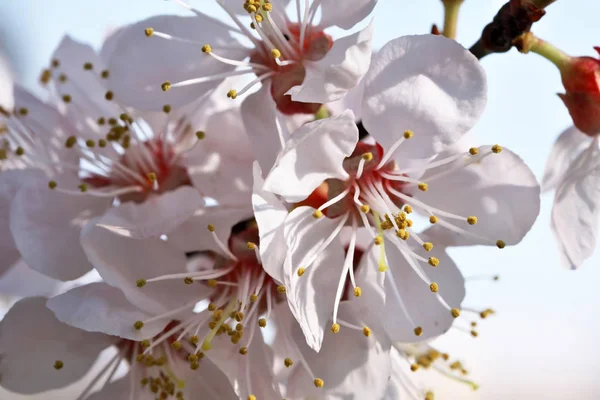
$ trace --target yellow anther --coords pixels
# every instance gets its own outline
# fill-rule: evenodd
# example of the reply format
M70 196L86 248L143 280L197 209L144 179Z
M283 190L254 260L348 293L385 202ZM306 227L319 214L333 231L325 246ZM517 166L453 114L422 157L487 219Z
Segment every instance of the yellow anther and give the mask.
M340 325L336 323L333 323L331 329L332 333L338 333L340 330Z
M157 180L157 176L155 172L151 172L147 174L147 178L152 182L155 182Z
M360 287L358 287L358 286L354 288L354 296L356 297L360 297L362 295L362 291Z
M412 364L410 367L410 368L412 372L416 372L419 368L419 365L417 364Z
M370 209L371 208L367 205L362 205L361 207L361 211L364 213L369 213Z
M468 219L467 220L468 224L473 225L477 224L478 220L476 216L470 216L466 218Z
M451 314L453 317L454 318L458 318L460 315L460 310L457 308L452 308L451 310Z
M323 215L322 211L321 211L317 209L317 210L314 211L312 215L313 215L313 217L317 219L323 217Z
M379 272L386 272L388 269L387 265L383 264L385 263L380 262L379 265L379 269L378 267Z
M247 347L242 347L239 349L239 353L242 355L246 355L248 352L248 351Z
M86 146L89 148L94 148L95 146L95 142L91 139L89 139L85 141Z
M414 136L414 132L410 131L411 130L406 130L404 133L404 137L405 139L409 139L413 137Z
M140 343L140 345L143 347L141 348L146 348L150 347L151 344L149 340L145 339L147 340L142 340Z
M258 321L258 325L262 328L266 327L267 323L266 319L264 318L260 318Z
M415 328L414 329L414 334L417 336L421 336L423 332L423 331L422 327L418 326Z
M256 396L255 396L251 394L251 396L250 394L247 398L247 400L257 400Z
M418 186L419 190L423 191L424 192L428 190L428 186L427 184L422 182L423 183L419 183Z
M253 303L257 301L258 300L258 296L257 295L253 293L253 294L250 295L250 301Z
M314 383L315 387L320 388L322 388L324 386L324 382L323 380L319 378L315 378L314 381Z
M371 334L371 329L365 326L363 329L363 333L365 337L369 337Z
M67 76L64 74L60 74L59 77L59 82L61 83L65 83L67 80Z
M111 101L114 97L114 93L111 91L107 91L105 94L105 99L109 101Z
M199 337L200 336L194 335L189 338L190 345L191 343L194 347L195 346L199 343Z
M48 182L48 185L49 189L54 189L58 186L57 185L56 181L55 181L52 180Z
M304 275L305 271L305 268L301 267L297 270L297 275L300 277Z
M208 310L212 312L216 310L217 308L216 304L215 304L211 302L208 306Z
M268 12L272 11L272 4L270 3L264 3L262 6L262 8L263 10Z
M172 341L171 347L176 350L178 350L182 348L182 343L179 341L174 341L173 343Z
M84 70L88 70L88 71L93 69L93 64L90 62L85 62L83 66Z
M502 240L498 240L496 241L496 245L499 249L503 249L506 245L506 243Z
M491 149L493 153L497 154L501 152L502 151L502 147L499 145L497 144L493 146L492 147Z
M233 317L237 322L241 322L243 320L244 316L243 312L239 311L238 311L234 313L234 317Z
M431 292L436 293L439 291L439 286L436 282L432 282L429 287L430 287Z
M252 29L256 29L254 22L251 22L250 25L251 30Z
M40 79L41 84L45 85L49 83L52 77L52 74L50 70L48 69L44 69L41 74Z
M271 52L271 56L272 54L273 58L280 58L281 56L281 54L279 50L277 49L272 49Z
M52 67L57 68L60 66L60 61L57 59L53 59L51 63Z
M194 362L190 364L190 369L195 370L199 369L200 365L198 362Z
M81 193L86 192L88 187L87 188L87 184L83 183L81 184L79 184L78 187Z
M15 151L15 154L18 156L20 156L24 155L25 151L23 147L20 146L19 145Z
M430 391L427 391L425 395L425 400L432 400L436 399L434 397L434 393Z
M139 321L136 321L133 325L133 327L137 330L141 330L143 328L144 324L143 322L138 320Z
M470 332L472 337L478 337L478 332L474 330L471 330Z
M67 94L62 96L62 100L66 103L70 103L72 99L72 97L71 96Z
M429 222L432 224L434 224L438 222L438 218L437 217L432 215L432 216L429 217Z
M285 358L284 361L284 365L288 368L293 365L293 361L289 358Z
M168 113L167 114L171 112L172 108L171 106L167 104L168 105L164 105L162 109L164 113Z
M207 227L207 228L210 232L214 232L215 230L215 229L214 225L210 224Z
M105 148L107 144L106 140L102 139L99 139L98 142L98 146L101 148Z
M383 237L378 235L378 236L375 237L374 240L375 245L381 245L384 241Z
M262 23L263 19L262 15L258 14L255 15L256 22L260 23L261 21Z
M365 162L369 162L370 161L373 159L373 155L372 152L365 152L367 153L363 153L361 157Z
M100 75L102 79L108 79L110 75L109 71L107 70L103 70Z
M191 362L197 362L198 360L198 356L195 354L189 354L187 358L188 361Z
M218 283L217 280L213 279L209 280L208 279L207 284L211 287L216 287Z
M205 137L205 132L201 131L197 131L196 134L197 139L199 140L203 140Z
M235 330L239 332L239 331L243 331L244 327L242 323L237 323L235 329Z
M169 91L171 87L171 83L168 81L165 82L161 84L161 89L166 92L167 91Z
M469 149L469 153L472 155L477 155L479 151L478 148L474 147L473 147Z
M62 369L64 365L63 361L59 360L56 360L53 366L56 370L58 370Z
M425 242L423 245L423 247L425 250L429 252L430 251L433 249L433 244L430 242Z
M434 266L432 267L437 267L439 264L439 259L435 257L430 257L428 260L429 265Z
M247 248L251 250L257 249L255 248L257 247L255 243L251 242L247 242Z
M472 323L471 321L471 326L473 327L477 327L477 322L473 321Z
M284 285L280 285L276 287L278 292L283 294L286 293L286 288Z
M23 116L27 116L29 111L28 110L27 108L21 107L18 111L19 115Z
M228 91L227 96L228 98L235 99L237 96L237 91L234 89L232 89Z
M184 283L188 285L193 284L194 282L193 278L189 277L185 277L184 279Z
M405 212L408 214L412 213L413 211L412 207L409 205L405 205L403 209L404 209L404 213Z
M153 28L146 28L144 31L144 32L147 37L151 37L154 33L154 32Z
M252 4L248 4L246 8L246 9L248 12L249 13L256 13L257 11L257 10L256 6Z
M140 288L144 287L147 283L147 280L145 279L139 279L136 281L136 285L139 289Z
M410 234L404 229L399 229L396 233L397 236L403 240L407 241L410 236Z

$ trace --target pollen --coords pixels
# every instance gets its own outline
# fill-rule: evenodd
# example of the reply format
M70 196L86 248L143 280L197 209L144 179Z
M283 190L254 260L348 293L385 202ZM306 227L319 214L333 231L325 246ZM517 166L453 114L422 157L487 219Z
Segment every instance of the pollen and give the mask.
M412 207L409 205L405 205L404 208L404 212L408 213L406 214L411 214L413 211Z
M247 400L257 400L256 396L255 396L251 394L251 396L250 394L247 398Z
M237 91L234 89L232 89L227 92L227 97L233 99L235 99L237 96Z
M474 330L470 330L472 331L470 332L472 337L478 337L478 332Z
M361 211L366 214L367 213L369 213L370 209L371 208L367 205L362 205L361 207Z
M505 248L506 244L503 240L497 240L496 242L496 246L500 249L501 249Z
M25 151L23 147L19 146L15 151L15 153L17 156L21 156L24 155Z
M247 347L242 347L239 349L239 353L242 355L246 355L248 352L248 351Z
M266 319L264 318L260 318L258 321L258 325L262 328L266 327L267 323Z
M320 388L322 388L324 386L324 382L323 380L319 378L315 378L314 381L314 383L315 387Z
M184 283L188 285L193 284L194 282L193 278L189 277L185 277L184 279Z
M423 191L424 192L428 190L428 185L425 183L419 183L418 186L419 190Z
M197 139L199 140L203 140L205 137L205 132L201 131L197 131L196 134Z
M434 394L433 392L429 391L427 392L426 392L425 396L425 400L433 400L435 399Z
M194 335L189 338L190 345L191 343L194 347L195 346L199 343L199 337L196 335Z
M293 365L293 361L289 358L285 358L284 361L284 365L288 368Z
M144 324L143 322L138 320L139 321L136 321L133 325L133 327L137 330L141 330L143 328Z
M358 287L358 286L354 288L354 296L356 297L360 297L362 295L362 291L360 287Z
M409 139L413 137L414 136L414 132L410 131L411 130L406 130L403 135L405 139Z
M286 293L286 287L283 285L279 285L277 288L277 290L278 292L283 294Z
M161 89L166 92L167 91L169 91L171 87L171 83L168 81L165 82L161 84Z
M87 191L87 184L83 183L79 185L78 184L79 191L83 193Z
M107 70L103 70L101 73L101 78L106 79L108 79L110 75L109 71Z
M372 160L373 158L373 154L370 152L365 152L367 153L363 153L361 157L365 162L368 162Z
M214 312L217 308L216 304L215 304L211 302L212 303L209 303L208 307L207 307L209 311L213 312L213 310Z
M453 308L449 311L451 311L451 314L453 318L458 318L460 315L460 310L457 308Z
M154 32L154 29L152 28L146 28L144 31L145 35L148 37L149 37L153 36Z
M114 97L114 93L111 91L107 91L105 94L105 99L109 101L111 101Z
M371 329L365 326L363 329L363 333L365 337L369 337L371 334Z
M336 323L333 323L331 329L332 333L334 333L334 334L339 332L340 330L340 325Z
M423 332L423 331L422 327L418 326L415 328L414 329L414 334L417 336L421 336Z
M171 106L167 104L168 105L164 105L162 109L164 113L168 114L169 113L171 112L172 108Z
M255 243L251 242L247 242L247 248L251 250L257 249L255 248L257 247Z
M497 144L493 146L492 147L491 149L493 153L497 154L501 152L502 151L502 147L499 145Z
M262 8L263 10L268 12L272 11L272 7L273 8L271 3L264 3L262 6Z
M171 347L176 350L178 350L182 348L182 343L179 341L174 341L173 343L172 341Z
M56 370L59 370L63 368L64 366L64 365L63 361L59 360L56 360L53 366Z
M432 215L432 216L429 217L429 222L432 224L436 224L438 222L438 218L437 217Z
M428 260L429 265L434 266L432 267L437 267L439 264L439 259L435 257L430 257Z
M258 296L257 295L253 293L253 294L250 295L250 301L253 303L257 301L258 300Z
M417 364L412 364L410 367L410 368L412 372L416 372L419 368L419 365Z
M54 189L58 186L57 185L56 181L52 180L48 182L48 185L49 189Z
M102 139L99 139L98 142L98 146L101 148L105 148L107 144L106 140Z
M297 275L300 277L304 275L305 271L305 268L300 267L297 271Z
M374 240L375 245L381 245L384 241L383 237L378 235L378 236L375 237Z
M439 291L439 286L436 282L432 282L429 287L430 287L431 292L436 293Z
M424 243L423 244L423 248L427 251L429 252L430 251L433 249L433 244L430 242L426 242Z
M210 224L207 227L207 228L210 232L214 232L215 230L215 229L214 225Z
M66 103L70 103L72 99L72 97L71 96L67 94L62 96L62 100Z
M471 216L467 217L467 222L469 225L473 225L477 224L478 220L476 216Z
M216 287L218 283L217 280L213 279L209 280L208 279L207 284L211 287Z
M93 64L91 62L87 62L83 64L83 68L88 71L93 69Z
M272 54L273 58L280 58L281 56L281 52L277 49L272 49L271 52L271 56Z
M136 285L139 289L140 288L144 287L147 283L146 279L140 279L136 281Z
M95 142L91 139L89 139L85 141L86 146L89 148L94 148L95 146Z
M477 155L479 151L478 148L474 147L473 147L469 149L469 153L472 155Z

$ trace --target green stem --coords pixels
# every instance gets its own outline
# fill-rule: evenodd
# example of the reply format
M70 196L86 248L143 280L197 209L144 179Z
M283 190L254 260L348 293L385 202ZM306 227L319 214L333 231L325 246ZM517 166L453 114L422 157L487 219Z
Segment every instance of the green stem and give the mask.
M462 4L463 0L443 0L444 8L444 24L443 35L449 38L454 39L456 38L457 26L459 11Z
M534 37L532 41L529 45L529 51L536 53L547 59L557 66L561 70L568 65L570 58L567 54L562 51L549 43L538 38Z

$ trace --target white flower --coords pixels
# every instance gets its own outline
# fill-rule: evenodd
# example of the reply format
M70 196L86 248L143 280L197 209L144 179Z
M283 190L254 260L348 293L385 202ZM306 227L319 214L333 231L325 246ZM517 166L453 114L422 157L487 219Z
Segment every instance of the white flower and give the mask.
M270 93L279 111L285 114L305 113L314 114L321 104L338 99L359 83L369 66L371 50L372 25L348 36L334 40L323 31L334 25L348 30L365 18L376 4L377 0L354 0L341 3L334 0L296 1L297 12L288 17L285 10L289 1L281 0L266 2L252 0L242 1L221 0L216 1L231 17L237 27L231 27L209 17L180 0L176 1L197 15L192 18L169 16L154 17L125 28L114 35L110 50L110 68L120 85L114 89L116 94L124 103L140 108L158 109L166 102L175 106L188 103L204 92L213 88L226 77L250 74L257 76L249 84L239 90L231 89L227 95L233 99L244 94L256 84L263 83L263 90ZM242 35L252 45L249 49L233 38L232 33ZM248 29L242 15L249 15L252 29ZM316 15L321 12L320 24L315 24ZM163 89L170 92L160 96L161 84ZM267 103L254 108L271 106Z
M542 184L544 190L556 189L552 214L552 228L559 245L562 263L566 268L575 269L581 266L585 260L591 256L596 246L598 222L600 210L600 161L598 145L598 140L582 133L576 127L571 127L562 133L555 143L547 163Z
M425 35L404 37L391 41L375 56L366 77L362 112L364 126L376 143L358 140L358 132L352 111L307 124L292 134L261 187L255 184L253 201L261 239L261 255L267 271L286 284L291 309L305 333L309 346L316 350L320 348L325 324L332 317L334 332L340 328L337 316L347 277L359 296L361 292L353 276L353 255L357 232L361 226L367 227L375 246L367 257L363 257L363 267L385 272L386 328L392 340L407 341L437 336L448 329L464 295L463 278L443 249L450 245L490 244L500 247L518 243L529 230L539 213L539 187L532 173L519 157L497 145L474 148L459 154L440 154L473 126L485 106L485 76L476 59L456 42L437 36ZM428 218L435 226L422 235L416 232L413 211ZM338 235L346 226L352 227L349 249L345 252ZM275 194L296 207L289 214Z
M104 364L96 376L91 378L88 385L78 394L78 399L153 399L158 395L166 399L192 399L204 396L211 398L236 399L233 389L224 375L209 360L203 360L194 371L188 368L185 351L176 352L167 342L160 346L155 346L151 354L142 355L149 341L138 342L93 331L92 329L82 330L60 322L45 305L46 298L34 297L19 301L8 313L0 324L0 370L2 374L2 386L12 391L25 394L33 394L64 387L83 379L98 358ZM71 297L57 301L69 300L70 311L82 315L94 311L97 327L103 323L114 325L112 313L133 316L141 312L130 305L119 290L102 283L95 283L72 290ZM123 362L129 370L125 376L114 379L117 369ZM114 356L108 359L104 350L113 348ZM84 292L86 299L95 301L84 303L77 303Z
M167 104L163 113L146 113L144 119L138 118L135 111L125 110L105 88L104 78L110 75L92 49L66 37L55 53L51 68L43 73L42 81L50 85L50 92L56 104L44 104L19 87L15 88L16 110L6 119L13 171L17 178L11 179L19 185L3 185L10 208L10 228L17 249L30 267L57 279L68 280L77 278L92 268L79 244L80 231L92 217L104 216L98 223L139 238L155 237L175 231L204 205L204 195L225 203L232 198L241 201L250 197L250 167L253 159L236 109L225 109L215 97L205 96L185 110L171 110Z

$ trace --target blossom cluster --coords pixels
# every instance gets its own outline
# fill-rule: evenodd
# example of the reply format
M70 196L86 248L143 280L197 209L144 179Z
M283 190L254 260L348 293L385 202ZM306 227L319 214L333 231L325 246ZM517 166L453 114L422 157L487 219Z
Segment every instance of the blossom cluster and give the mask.
M47 94L42 100L14 82L1 110L0 189L2 275L16 269L28 270L32 281L52 278L61 289L49 297L25 297L15 304L0 323L0 386L14 392L31 394L64 387L81 380L88 382L72 399L363 399L434 398L433 389L413 383L415 370L432 369L467 383L465 367L430 342L460 323L476 336L465 314L491 315L492 309L463 309L465 278L446 250L456 246L487 245L491 253L519 243L533 226L540 209L540 184L521 157L497 143L473 147L466 136L486 109L487 77L476 56L453 39L434 34L397 37L375 51L371 42L376 27L369 17L378 0L306 0L218 0L232 24L224 23L179 0L194 16L156 16L115 30L98 50L65 35L39 79ZM566 263L575 267L591 254L596 227L585 214L579 221L591 235L567 235L576 213L596 214L596 176L598 119L598 88L568 77L599 73L598 60L562 63L566 93L562 97L578 126L561 135L550 161L543 185L559 187L553 220ZM76 281L92 270L99 276L90 282ZM523 49L535 51L531 36ZM576 146L581 154L574 160L571 150Z

